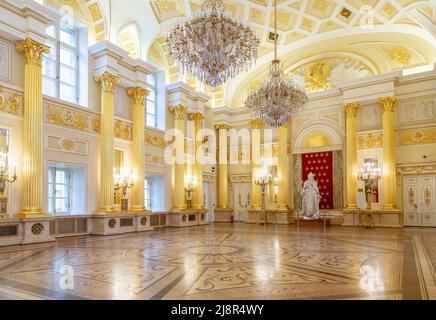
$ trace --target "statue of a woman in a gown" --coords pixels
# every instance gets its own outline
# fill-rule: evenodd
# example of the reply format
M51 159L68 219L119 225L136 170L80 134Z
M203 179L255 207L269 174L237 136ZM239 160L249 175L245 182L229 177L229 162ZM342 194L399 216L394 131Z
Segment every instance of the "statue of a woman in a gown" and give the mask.
M319 205L321 197L319 191L317 183L314 179L314 174L309 172L308 180L304 182L303 188L301 193L302 195L302 200L303 214L306 218L315 219L319 217Z

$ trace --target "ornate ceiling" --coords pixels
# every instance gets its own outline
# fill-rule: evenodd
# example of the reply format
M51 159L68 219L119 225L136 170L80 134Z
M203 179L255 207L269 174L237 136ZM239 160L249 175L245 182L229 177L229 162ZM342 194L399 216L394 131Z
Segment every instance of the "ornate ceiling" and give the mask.
M278 26L279 54L288 75L310 92L334 88L336 83L392 71L427 65L434 65L436 61L436 0L278 0ZM258 64L250 71L239 76L214 92L202 87L195 79L189 78L181 79L176 65L168 56L168 48L166 42L166 34L173 25L192 15L192 11L199 7L201 0L50 0L50 2L74 3L87 12L96 29L99 21L104 21L104 28L100 28L96 34L101 36L102 29L105 36L125 49L134 57L140 57L159 65L167 71L167 82L183 80L192 85L197 89L206 91L213 96L212 106L240 107L247 93L258 85L266 76L273 49L273 0L224 0L227 10L249 22L262 41ZM102 19L98 19L99 15L92 5L98 6Z

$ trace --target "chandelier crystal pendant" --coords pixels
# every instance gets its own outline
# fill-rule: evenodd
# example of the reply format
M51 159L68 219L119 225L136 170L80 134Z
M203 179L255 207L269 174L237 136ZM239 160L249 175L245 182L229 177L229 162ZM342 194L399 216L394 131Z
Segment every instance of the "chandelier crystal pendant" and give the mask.
M246 25L238 20L225 10L222 0L204 0L200 10L194 13L193 19L181 25L178 25L171 30L168 36L169 52L170 56L178 62L180 71L183 75L188 73L213 88L225 83L230 78L234 77L239 73L247 70L256 62L260 42L253 31Z
M298 89L292 80L282 76L282 73L280 61L277 57L277 42L278 38L277 29L277 1L275 0L274 6L275 22L275 57L271 64L269 79L265 81L256 89L249 94L244 105L250 110L251 117L261 119L271 127L279 127L287 123L290 117L294 117L301 113L308 100L305 91Z

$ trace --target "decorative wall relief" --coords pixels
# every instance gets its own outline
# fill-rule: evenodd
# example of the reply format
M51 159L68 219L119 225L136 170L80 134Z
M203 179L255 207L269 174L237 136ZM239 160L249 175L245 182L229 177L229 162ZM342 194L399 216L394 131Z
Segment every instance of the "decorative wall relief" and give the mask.
M358 131L381 130L382 128L382 108L377 104L373 104L375 105L362 106L358 109L357 114L357 127Z
M302 210L302 200L301 195L303 179L302 176L302 154L298 154L293 156L293 193L294 205L294 209Z
M63 138L55 136L48 136L47 147L50 150L60 151L69 153L73 153L83 155L88 155L88 142L86 141L69 138Z
M118 138L126 140L131 140L132 136L131 138L132 126L119 120L117 120L115 121L114 130L114 134L116 138Z
M145 157L145 163L148 165L156 166L160 167L164 167L165 165L165 161L163 156L154 155L148 154L146 154Z
M12 47L10 43L6 42L7 41L0 40L0 79L8 81L12 80L11 79L12 70L11 53L11 49Z
M405 124L417 122L434 122L436 119L436 97L426 97L428 98L423 98L406 101L399 101L399 124Z
M1 86L0 89L0 111L6 112L15 115L20 115L21 113L21 107L22 103L21 102L22 100L20 96L12 92L6 90L2 90Z
M52 105L48 105L46 111L46 121L52 124L59 125L75 129L84 131L89 128L89 116L85 114L75 111L64 108L59 107Z
M397 133L397 140L399 145L425 144L436 143L436 128L422 128L424 129L419 128L419 129L404 130Z
M165 134L163 133L157 132L153 130L147 129L145 129L145 143L146 145L162 149L166 148L167 144L165 140Z
M379 148L383 147L383 134L381 133L369 133L371 134L359 135L357 137L357 141L358 149L366 149Z
M7 112L12 114L17 115L20 113L21 103L20 97L18 96L10 96L7 103Z
M101 131L101 122L100 118L93 118L91 122L92 122L92 130L97 133L100 133Z

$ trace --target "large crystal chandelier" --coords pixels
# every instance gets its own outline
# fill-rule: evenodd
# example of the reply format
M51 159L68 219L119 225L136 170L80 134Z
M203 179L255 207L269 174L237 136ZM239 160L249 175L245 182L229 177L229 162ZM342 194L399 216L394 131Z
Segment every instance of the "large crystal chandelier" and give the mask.
M275 0L275 5L274 9L275 17L275 57L270 66L270 75L269 79L265 81L256 89L248 95L245 105L250 111L251 116L262 120L271 127L278 127L284 125L288 120L301 112L308 100L308 98L305 92L297 88L292 80L282 76L280 61L277 57L277 1Z
M196 77L203 83L207 84L213 88L224 83L230 78L232 78L242 71L246 71L255 63L258 53L260 42L252 30L225 10L222 0L204 0L200 10L195 13L193 19L172 29L168 35L169 53L178 63L182 74L188 73Z

